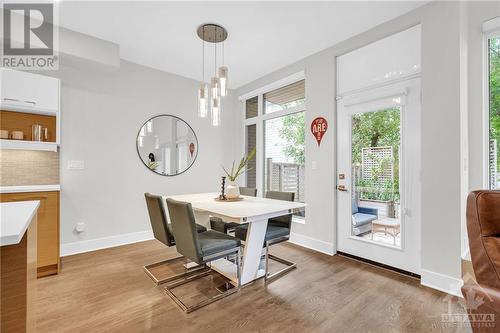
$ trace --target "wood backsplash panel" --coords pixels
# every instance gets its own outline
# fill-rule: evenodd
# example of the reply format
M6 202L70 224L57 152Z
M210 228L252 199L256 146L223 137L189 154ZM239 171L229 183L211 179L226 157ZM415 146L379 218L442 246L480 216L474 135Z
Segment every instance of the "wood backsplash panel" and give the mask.
M46 141L55 142L56 140L56 117L52 116L6 111L0 110L0 125L1 129L8 130L10 135L12 131L23 131L24 135L24 140L32 141L32 124L40 124L48 129L48 140Z
M59 184L59 152L16 150L0 150L0 186L29 185L40 185Z

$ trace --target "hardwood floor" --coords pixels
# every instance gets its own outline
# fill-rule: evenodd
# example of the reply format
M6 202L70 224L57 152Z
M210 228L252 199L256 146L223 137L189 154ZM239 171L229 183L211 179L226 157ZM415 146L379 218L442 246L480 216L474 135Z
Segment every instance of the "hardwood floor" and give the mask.
M420 286L419 281L405 276L339 256L328 256L290 244L273 245L272 252L298 263L298 268L285 276L265 286L262 279L242 289L240 293L230 296L189 314L185 314L163 291L163 287L157 287L142 270L143 265L176 256L174 248L168 249L155 240L62 258L62 274L38 279L37 325L40 332L246 332L469 332L466 328L446 327L442 325L441 315L448 312L449 305L445 294ZM454 299L450 307L453 313L465 313L460 304ZM194 286L192 290L202 292L203 288Z

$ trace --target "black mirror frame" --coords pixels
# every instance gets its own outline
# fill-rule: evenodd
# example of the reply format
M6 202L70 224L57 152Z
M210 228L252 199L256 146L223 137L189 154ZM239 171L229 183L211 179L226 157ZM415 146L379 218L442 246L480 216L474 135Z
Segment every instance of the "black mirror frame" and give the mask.
M190 124L183 119L177 116L169 114L160 114L152 117L146 120L139 129L135 138L136 150L139 158L143 165L150 171L155 174L159 176L168 177L172 177L180 175L184 173L190 169L195 163L197 159L199 148L199 142L196 133L190 125ZM153 170L151 170L141 157L138 145L138 138L140 134L142 128L150 121L154 119L160 117L164 116L171 117L181 121L186 124L193 134L195 138L196 142L196 149L194 158L192 162L186 169L181 172L175 174L169 175L162 174L158 173Z

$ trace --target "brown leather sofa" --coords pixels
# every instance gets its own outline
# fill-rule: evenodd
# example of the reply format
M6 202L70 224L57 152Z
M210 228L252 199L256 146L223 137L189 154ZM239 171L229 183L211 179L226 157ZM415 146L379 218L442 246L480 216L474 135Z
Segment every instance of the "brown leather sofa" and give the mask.
M471 257L476 281L465 281L462 291L466 301L470 324L473 332L500 332L500 191L481 190L470 193L467 200L467 227Z

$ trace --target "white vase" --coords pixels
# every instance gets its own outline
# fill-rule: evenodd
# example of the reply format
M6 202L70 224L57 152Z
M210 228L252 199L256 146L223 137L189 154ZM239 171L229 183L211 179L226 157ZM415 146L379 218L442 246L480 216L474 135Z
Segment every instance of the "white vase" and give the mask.
M230 182L226 187L226 198L229 199L234 199L239 197L240 195L239 188L235 182Z

